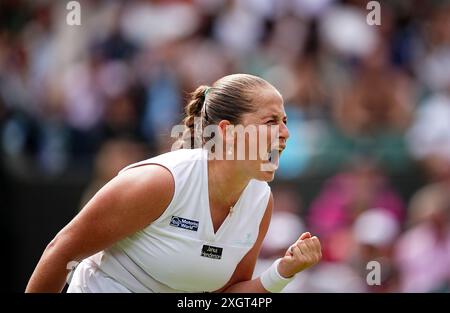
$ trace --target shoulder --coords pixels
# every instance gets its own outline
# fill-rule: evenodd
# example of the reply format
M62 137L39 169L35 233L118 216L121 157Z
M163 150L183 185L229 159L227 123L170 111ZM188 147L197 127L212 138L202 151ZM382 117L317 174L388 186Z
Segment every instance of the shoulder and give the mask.
M138 166L130 168L114 178L110 183L113 191L116 190L125 198L131 201L144 203L154 202L156 198L163 203L168 203L172 199L174 192L174 179L171 171L163 166L156 164L149 164L145 166ZM154 196L158 194L158 198Z
M169 203L183 191L189 181L201 175L201 170L203 163L204 157L206 157L205 150L201 149L180 149L158 155L154 157L129 165L120 171L115 180L125 187L126 193L135 196L142 201L149 201L149 198L154 198L157 194L159 199L165 200L164 203ZM136 193L140 193L139 197Z
M87 256L101 250L130 235L146 227L160 216L166 209L170 203L174 192L174 186L172 177L169 171L159 165L149 165L149 166L133 168L115 177L99 190L92 199L88 202L74 219L66 226L62 232L61 238L72 238L71 248Z
M244 213L248 217L244 219L247 223L249 218L259 224L268 211L269 216L272 209L273 203L273 199L270 187L267 182L255 180L251 180L245 192L245 195L242 201L242 204L245 208Z
M149 179L154 182L153 176L161 175L160 183L168 184L175 189L173 197L175 197L185 188L189 188L185 186L193 180L201 179L201 176L204 168L206 155L204 149L182 149L165 153L140 162L129 165L119 172L119 177L125 174L132 175L141 176L142 179Z
M181 149L172 151L161 154L137 163L131 164L126 167L118 173L121 174L126 171L132 168L139 167L144 166L142 165L157 164L166 167L169 171L173 172L174 169L183 165L188 166L194 164L198 164L198 161L204 160L206 156L203 149Z
M121 180L127 182L132 185L142 185L144 182L144 185L154 183L154 182L163 183L165 182L169 184L172 182L173 184L173 178L170 170L159 164L155 163L151 163L149 164L144 164L131 167L125 171L121 171L123 172L114 179Z
M257 201L259 198L262 202L263 201L267 202L271 196L271 189L268 183L264 181L260 181L255 179L252 179L249 183L249 190L250 198L254 200L252 201Z

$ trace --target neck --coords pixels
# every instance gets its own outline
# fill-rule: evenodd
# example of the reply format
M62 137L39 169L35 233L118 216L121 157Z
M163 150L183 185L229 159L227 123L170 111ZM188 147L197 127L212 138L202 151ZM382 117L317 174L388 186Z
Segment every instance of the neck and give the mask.
M237 166L237 161L225 160L208 160L208 173L209 191L210 201L220 207L227 209L235 205L241 194L249 182L251 178L245 174L245 172Z

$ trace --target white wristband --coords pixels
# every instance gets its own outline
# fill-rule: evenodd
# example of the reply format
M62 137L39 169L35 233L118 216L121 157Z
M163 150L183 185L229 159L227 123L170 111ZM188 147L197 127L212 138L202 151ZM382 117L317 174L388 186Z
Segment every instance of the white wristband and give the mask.
M260 280L264 288L268 291L272 293L278 293L282 291L284 287L294 279L295 275L289 278L286 278L280 275L278 271L278 265L280 262L281 258L279 258L265 271L260 275Z

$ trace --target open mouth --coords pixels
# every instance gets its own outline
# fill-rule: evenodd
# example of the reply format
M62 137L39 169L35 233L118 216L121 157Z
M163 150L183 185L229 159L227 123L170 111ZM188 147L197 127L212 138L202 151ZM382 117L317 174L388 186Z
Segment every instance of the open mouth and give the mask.
M269 164L272 165L271 168L271 169L275 170L277 169L279 165L279 161L280 155L283 150L284 149L273 149L268 152L268 159L267 159Z
M276 149L273 149L269 152L268 157L268 161L274 164L278 164L279 160L280 151Z

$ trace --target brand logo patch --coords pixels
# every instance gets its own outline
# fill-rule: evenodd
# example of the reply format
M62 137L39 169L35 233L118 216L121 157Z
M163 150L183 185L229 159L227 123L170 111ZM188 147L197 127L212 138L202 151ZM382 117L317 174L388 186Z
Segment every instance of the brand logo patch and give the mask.
M187 230L196 231L197 231L199 226L199 222L197 221L192 220L176 216L172 216L170 223L170 227L171 226L182 228Z
M215 259L221 259L223 248L206 245L203 245L201 253L201 256L210 258Z

